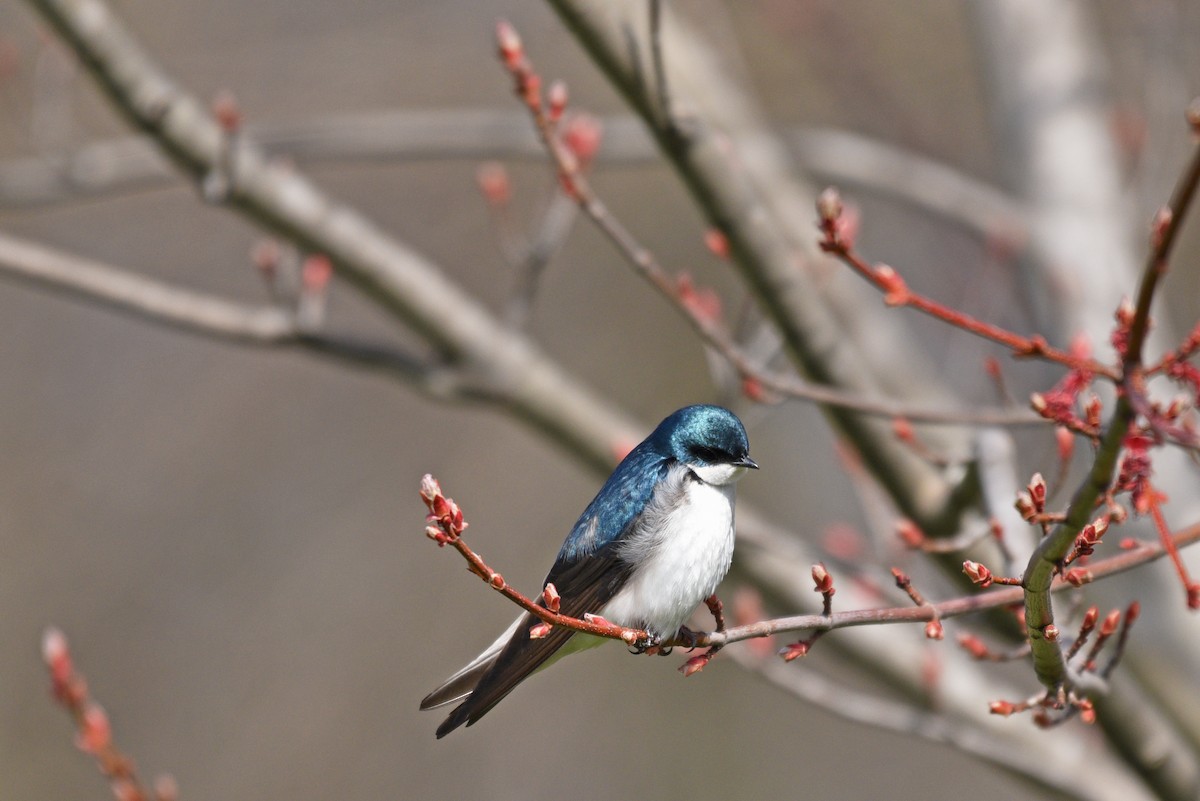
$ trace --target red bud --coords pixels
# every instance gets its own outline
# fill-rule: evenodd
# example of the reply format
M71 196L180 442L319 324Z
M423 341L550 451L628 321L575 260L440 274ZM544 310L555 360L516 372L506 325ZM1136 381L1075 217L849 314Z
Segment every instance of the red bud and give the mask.
M716 228L709 228L704 235L704 242L709 251L719 258L726 259L730 256L730 249L728 240L722 231Z
M505 20L499 20L496 27L496 36L500 57L507 67L511 69L519 65L524 56L522 42L514 27Z
M783 658L785 662L789 662L804 656L808 653L810 647L810 643L804 641L800 641L787 646L779 651L779 655Z
M75 744L84 752L95 755L108 747L111 743L111 726L104 710L98 704L92 703L84 710L79 723L79 728Z
M981 564L970 560L963 561L963 571L969 578L974 583L984 587L990 586L993 581L992 573L988 568Z
M543 600L547 609L553 612L558 612L560 608L560 597L553 583L548 583L543 590Z
M1012 702L1004 701L994 701L989 703L989 711L993 714L1007 717L1011 715L1016 711L1016 707Z
M896 522L895 528L896 534L907 547L914 549L921 548L925 541L925 536L915 523L907 519L902 519Z

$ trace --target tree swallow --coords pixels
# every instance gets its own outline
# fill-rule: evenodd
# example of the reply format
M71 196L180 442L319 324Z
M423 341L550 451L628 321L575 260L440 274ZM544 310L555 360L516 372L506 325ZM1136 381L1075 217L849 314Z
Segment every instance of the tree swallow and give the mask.
M656 641L674 636L695 607L714 593L730 566L734 545L734 483L755 463L749 456L748 438L740 420L729 410L713 405L691 405L673 413L623 459L571 529L542 585L553 583L561 598L560 613L578 618L594 613L617 625L647 630ZM604 639L555 626L546 637L531 639L529 629L540 621L528 612L512 624L493 644L421 701L422 711L461 701L436 731L438 739L464 724L473 725L528 676L569 653L603 643Z

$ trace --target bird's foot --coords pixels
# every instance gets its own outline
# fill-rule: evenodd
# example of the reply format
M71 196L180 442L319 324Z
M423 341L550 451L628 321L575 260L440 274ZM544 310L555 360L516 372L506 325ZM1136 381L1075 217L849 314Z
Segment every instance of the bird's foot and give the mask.
M639 655L644 654L658 654L669 653L671 649L668 647L664 649L661 644L663 636L652 634L647 637L640 640L630 645L628 649L631 654Z
M675 638L685 645L688 651L692 651L697 647L700 637L700 633L692 630L686 626L681 626L675 636Z

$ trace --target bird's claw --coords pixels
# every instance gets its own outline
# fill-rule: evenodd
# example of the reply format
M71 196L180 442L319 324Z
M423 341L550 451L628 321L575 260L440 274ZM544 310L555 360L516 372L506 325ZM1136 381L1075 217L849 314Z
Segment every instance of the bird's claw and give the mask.
M681 626L676 635L676 639L683 641L686 645L689 652L694 650L698 645L700 637L699 633L692 630L685 626Z

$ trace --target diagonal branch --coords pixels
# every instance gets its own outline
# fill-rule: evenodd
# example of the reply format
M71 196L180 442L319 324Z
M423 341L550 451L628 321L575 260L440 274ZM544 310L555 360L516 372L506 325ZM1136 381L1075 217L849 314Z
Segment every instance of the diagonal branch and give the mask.
M276 306L250 306L167 283L0 233L0 275L11 276L50 290L85 299L151 322L205 337L253 347L294 348L341 363L385 372L432 396L444 399L487 397L488 389L457 370L440 364L428 364L389 345L306 328L295 313Z
M726 237L733 262L780 333L794 367L814 381L867 395L882 385L895 392L914 391L912 376L921 372L918 347L906 349L905 377L868 359L830 311L829 291L813 282L809 263L816 249L791 232L804 228L812 202L798 200L811 191L798 187L779 143L756 119L744 88L731 86L702 44L682 32L673 17L664 18L662 47L668 67L674 58L687 67L670 73L689 77L690 85L671 85L677 118L664 123L659 117L652 89L645 83L640 54L631 44L633 19L622 12L639 6L582 0L550 0L551 6L650 129L663 152L711 224ZM836 407L826 407L828 416L859 452L905 513L930 533L940 537L957 527L962 511L955 485L895 440L886 422ZM910 340L908 331L889 321L888 337L894 345ZM966 453L968 445L959 439L956 450Z
M473 372L481 383L504 395L515 415L594 467L609 470L617 442L636 439L636 430L630 421L544 356L528 339L505 328L483 306L456 286L430 261L394 239L356 211L332 199L295 170L271 161L243 134L230 143L222 129L198 101L166 77L101 0L30 0L31 4L66 39L123 115L153 138L173 162L199 182L228 165L228 191L224 203L307 250L327 254L338 273L393 316L416 331L451 364Z

